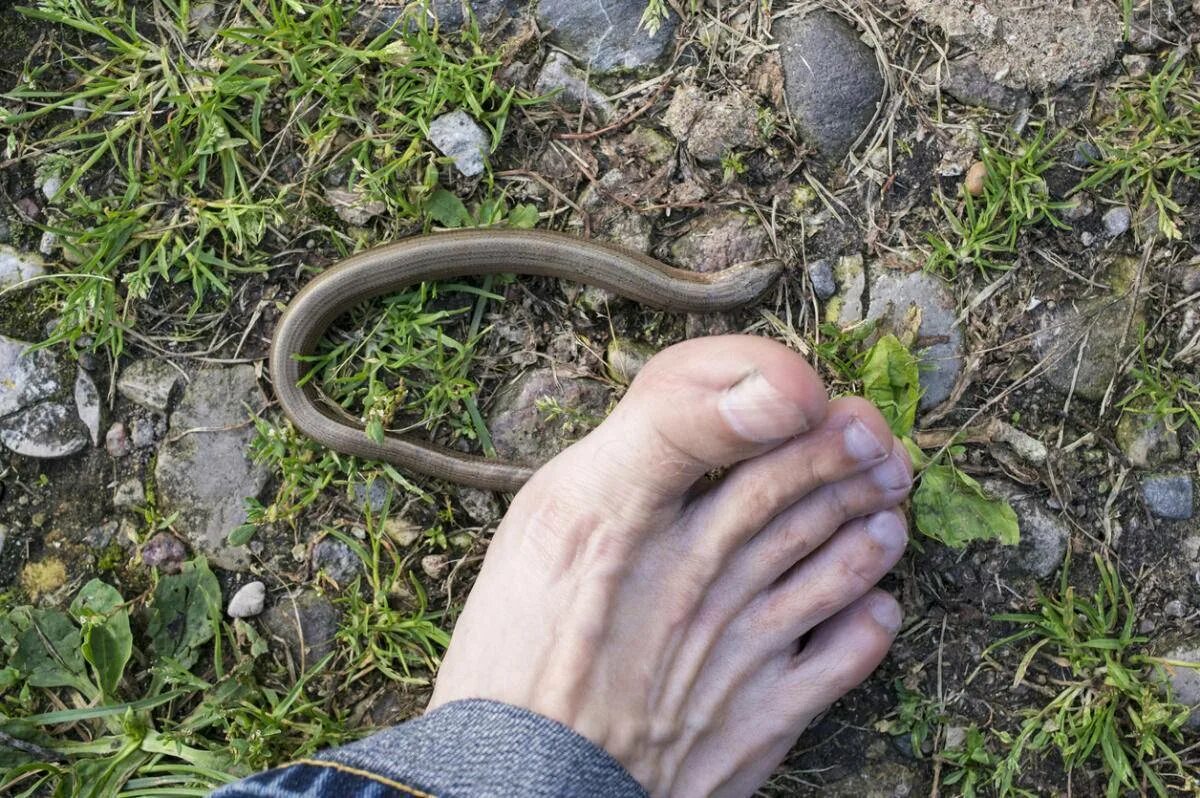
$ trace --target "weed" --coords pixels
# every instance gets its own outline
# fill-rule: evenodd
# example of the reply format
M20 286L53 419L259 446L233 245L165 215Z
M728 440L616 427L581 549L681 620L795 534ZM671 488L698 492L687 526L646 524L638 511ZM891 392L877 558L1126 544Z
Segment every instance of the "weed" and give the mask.
M961 798L976 798L990 782L1000 763L1000 756L990 750L987 737L976 725L970 725L964 731L961 745L946 748L936 755L942 766L942 785L955 788ZM1033 797L1034 793L1013 787L1013 795Z
M1114 183L1125 203L1136 209L1136 219L1153 218L1157 232L1170 239L1179 239L1182 235L1177 223L1181 208L1173 197L1180 181L1200 181L1200 90L1194 68L1185 57L1169 62L1156 74L1138 78L1125 78L1117 89L1117 106L1113 113L1101 122L1094 138L1101 153L1094 172L1081 181L1076 191L1089 190ZM1138 225L1137 235L1144 234Z
M923 758L926 745L946 721L942 706L919 691L907 687L901 679L896 679L894 685L897 701L893 716L878 724L877 730L890 734L907 736L914 756Z
M1044 127L1038 127L1032 139L1014 141L1009 145L994 146L985 140L981 145L981 159L987 170L981 197L975 197L964 190L961 214L942 196L938 200L950 228L950 236L934 233L926 237L932 249L925 268L953 277L961 266L972 266L981 272L1009 268L1002 257L1015 254L1020 233L1024 228L1045 221L1059 227L1066 227L1053 213L1066 205L1050 198L1043 175L1053 164L1050 153L1064 134L1047 139Z
M1099 584L1091 598L1078 595L1068 581L1068 568L1063 568L1058 596L1038 594L1038 612L1000 615L996 619L1021 624L1021 630L991 645L985 654L1019 643L1031 642L1017 668L1012 684L1019 685L1039 655L1051 670L1049 682L1055 691L1046 706L1028 712L1017 733L1001 736L1010 749L995 771L994 783L1001 796L1015 794L1015 781L1022 769L1025 755L1054 749L1070 772L1096 759L1107 777L1106 795L1112 798L1126 791L1169 795L1168 780L1178 780L1181 791L1198 788L1194 775L1189 775L1174 748L1189 714L1188 709L1161 695L1161 687L1150 678L1153 670L1167 663L1143 652L1144 638L1134 634L1136 615L1133 599L1114 566L1097 555L1095 561Z
M1153 355L1147 352L1145 330L1141 329L1139 337L1139 364L1129 369L1134 385L1117 406L1125 412L1146 416L1162 422L1171 430L1177 430L1189 421L1200 431L1200 386L1178 372L1165 353Z

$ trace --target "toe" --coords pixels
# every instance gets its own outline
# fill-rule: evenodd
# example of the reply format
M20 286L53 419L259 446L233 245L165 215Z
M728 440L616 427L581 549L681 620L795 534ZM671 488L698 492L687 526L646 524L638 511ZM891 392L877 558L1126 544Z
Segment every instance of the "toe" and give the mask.
M603 482L595 487L618 485L626 490L678 501L707 471L730 465L772 449L784 441L818 426L826 416L829 402L819 377L804 359L774 340L745 336L724 336L691 340L663 351L647 364L614 412L593 434L568 452L570 459Z

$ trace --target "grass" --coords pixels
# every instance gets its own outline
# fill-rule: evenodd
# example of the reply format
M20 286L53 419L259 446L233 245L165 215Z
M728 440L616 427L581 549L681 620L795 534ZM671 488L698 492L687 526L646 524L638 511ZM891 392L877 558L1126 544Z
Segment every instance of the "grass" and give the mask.
M1094 141L1101 154L1092 172L1079 183L1078 191L1112 187L1122 201L1135 211L1135 219L1150 219L1156 232L1169 239L1181 239L1179 223L1182 210L1176 198L1182 183L1189 182L1194 190L1200 175L1200 86L1197 81L1193 56L1170 59L1157 73L1137 78L1124 78L1117 87L1115 108L1100 123L1094 135ZM1135 225L1137 235L1145 235L1140 225Z
M1031 138L993 144L984 139L981 145L981 160L987 170L981 195L976 197L963 190L961 204L951 202L939 195L939 200L949 231L932 233L926 237L931 249L925 268L954 278L962 267L971 267L982 273L1010 268L1008 257L1016 254L1021 232L1027 227L1044 222L1060 227L1067 227L1054 213L1067 205L1051 199L1043 175L1054 163L1051 153L1063 134L1047 137L1045 126L1039 126Z
M1176 431L1190 421L1196 429L1200 431L1200 385L1179 372L1165 352L1155 355L1147 351L1145 330L1138 335L1139 345L1139 362L1130 369L1129 375L1133 382L1131 389L1117 405L1124 412L1147 417L1164 423L1169 430Z

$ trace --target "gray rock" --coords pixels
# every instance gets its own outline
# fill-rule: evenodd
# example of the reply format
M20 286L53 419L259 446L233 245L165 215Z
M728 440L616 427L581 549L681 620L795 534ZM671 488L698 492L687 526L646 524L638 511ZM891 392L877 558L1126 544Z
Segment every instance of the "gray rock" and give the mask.
M894 332L900 331L910 310L915 307L920 309L921 321L918 331L918 342L929 341L934 343L917 348L917 354L920 360L920 381L923 392L920 404L921 409L933 408L949 397L962 371L964 350L962 331L956 323L957 306L942 280L922 270L906 274L889 270L878 270L871 284L867 319L881 319L884 328Z
M604 418L610 394L608 389L600 382L587 378L567 376L559 370L544 368L526 372L500 392L489 414L489 425L496 449L502 456L532 465L539 465L547 461L562 449L588 432ZM538 403L544 400L554 402L554 408L539 408Z
M801 134L829 160L841 160L871 122L882 99L885 85L879 70L875 54L842 18L828 11L813 11L801 17L787 17L776 22L774 35L780 46L788 105Z
M611 117L614 107L606 96L589 85L586 73L575 66L566 54L553 50L547 57L540 72L534 87L535 93L544 95L554 93L552 101L559 106L574 111L584 108L591 109L602 122Z
M118 458L126 456L131 450L129 438L127 434L125 425L120 422L116 422L110 427L105 436L105 448L109 455L114 458Z
M159 568L167 573L178 573L187 557L187 551L183 543L175 536L166 532L160 532L150 539L141 549L141 556L144 566Z
M439 580L445 577L449 570L450 565L449 558L444 554L432 554L422 557L420 564L423 571L428 577L435 580Z
M866 285L866 274L862 254L854 254L839 258L834 268L835 283L838 287L837 293L826 303L825 313L826 321L844 326L862 321L864 312L863 301Z
M1182 453L1177 433L1169 428L1164 421L1153 416L1127 413L1122 415L1116 427L1116 441L1133 466L1140 468L1154 468L1178 459Z
M26 408L0 420L0 443L15 453L32 458L51 459L66 457L78 452L87 446L88 440L80 422L70 406L56 402L46 401Z
M324 537L313 546L312 563L315 570L323 573L340 587L348 586L362 570L363 564L360 558L344 542L332 537Z
M58 373L59 367L57 359L49 350L28 351L31 344L0 335L0 417L6 416L51 396L62 388Z
M1188 613L1187 606L1181 599L1173 599L1164 604L1163 613L1166 617L1176 619L1185 617Z
M386 212L387 206L382 200L372 199L362 190L347 190L339 188L325 188L326 197L334 211L346 223L353 226L364 226L373 218Z
M264 608L266 596L265 583L256 580L243 585L233 596L230 600L227 609L227 614L230 618L239 619L254 617L260 614Z
M490 151L491 139L469 114L460 109L438 117L430 123L429 140L440 152L452 159L460 172L469 177L481 174L485 169L485 155Z
M79 418L87 428L94 447L99 445L101 412L100 398L93 380L87 372L80 367L77 372L74 390L75 407Z
M1194 492L1193 479L1187 474L1157 474L1143 478L1141 484L1142 494L1149 512L1156 517L1173 520L1187 520L1193 516Z
M113 499L114 506L120 509L135 509L144 505L146 500L144 487L141 480L136 478L130 478L120 483L114 492Z
M1164 686L1169 687L1170 696L1177 702L1192 708L1187 725L1194 729L1200 729L1200 646L1193 642L1183 644L1164 654L1163 659L1174 662L1191 663L1199 667L1189 667L1182 665L1163 665L1166 681Z
M165 431L165 423L161 415L153 419L141 418L134 418L129 425L129 440L133 448L140 449L152 447Z
M0 523L0 554L2 554L8 536L10 532L10 528L7 525Z
M458 500L469 517L478 524L486 526L498 521L502 516L502 510L495 494L491 491L485 491L473 488L464 487L458 489L457 494Z
M338 626L338 614L331 602L313 591L304 591L282 597L262 615L261 621L265 634L281 640L305 671L332 652Z
M199 371L185 390L170 421L170 439L160 447L155 472L161 508L165 514L178 513L176 528L198 549L209 556L215 565L230 570L240 570L250 562L243 547L230 547L226 541L228 534L246 521L245 499L257 497L265 485L270 472L251 461L246 450L255 433L247 414L263 409L264 401L251 366L243 365L226 368L210 368Z
M1044 579L1053 575L1063 562L1070 537L1070 528L1061 520L1034 500L1028 499L1009 499L1017 515L1021 538L1015 561L1023 571L1039 579Z
M166 413L174 390L183 377L180 371L166 361L157 359L143 359L135 361L123 369L118 380L117 388L120 393L132 402L160 413Z
M677 140L684 144L689 152L700 162L712 164L719 163L725 155L736 150L758 146L761 142L758 124L758 106L751 96L739 91L711 98L704 91L693 85L686 85L677 89L663 117L663 122Z
M1102 160L1103 156L1100 150L1093 142L1086 140L1082 140L1077 143L1072 156L1072 164L1077 167L1084 168L1092 165Z
M602 177L583 192L580 199L580 206L590 219L592 236L600 240L612 242L635 252L648 252L651 246L652 224L651 217L612 200L611 195L619 193L627 187L631 178L622 170L614 169L605 173ZM577 215L572 215L571 226L583 228L583 220Z
M822 258L806 264L806 270L815 295L819 300L824 301L830 299L836 292L838 287L834 274L833 266L829 259Z
M945 74L940 74L938 65L932 66L925 76L926 83L937 85L943 92L964 105L982 107L1006 113L1011 113L1028 102L1028 93L994 79L984 71L975 57L969 55L949 63L945 69Z
M22 252L8 245L0 244L0 290L42 275L45 271L43 259L38 254Z
M673 12L653 35L640 24L647 5L644 0L540 0L537 4L537 17L542 28L548 30L551 43L570 53L593 73L604 73L626 69L635 69L653 64L661 58L673 40L678 18Z
M1046 361L1046 369L1042 377L1053 387L1064 393L1074 390L1075 394L1087 400L1098 401L1103 397L1111 380L1116 376L1121 364L1122 350L1120 344L1128 326L1137 313L1138 303L1134 296L1120 295L1113 297L1100 297L1071 304L1063 304L1042 316L1040 328L1034 339L1034 350L1037 357Z
M1130 209L1124 206L1118 206L1112 208L1104 213L1102 217L1102 221L1107 237L1114 238L1122 235L1129 230L1132 219L1132 215Z
M738 264L762 260L770 255L768 234L762 225L748 215L734 210L710 213L696 221L688 231L671 245L672 260L681 267L700 272L710 272L719 271Z
M382 512L387 507L396 508L391 502L393 495L392 488L386 480L380 479L375 479L367 483L354 482L349 489L351 499L364 515L368 512L375 514Z

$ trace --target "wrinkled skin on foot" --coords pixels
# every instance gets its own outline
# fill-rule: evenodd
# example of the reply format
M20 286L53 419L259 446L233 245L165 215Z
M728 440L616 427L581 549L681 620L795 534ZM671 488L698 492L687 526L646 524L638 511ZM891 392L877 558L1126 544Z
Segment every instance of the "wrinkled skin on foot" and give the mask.
M898 602L874 586L900 559L908 540L898 507L911 489L912 464L880 413L862 398L829 400L817 375L799 355L767 339L733 336L691 340L660 353L642 371L619 406L597 430L544 466L516 497L493 542L456 629L430 707L465 698L486 698L525 707L568 725L609 751L655 796L748 796L765 781L812 719L868 676L881 662L902 621ZM712 484L704 476L719 466L729 470Z

